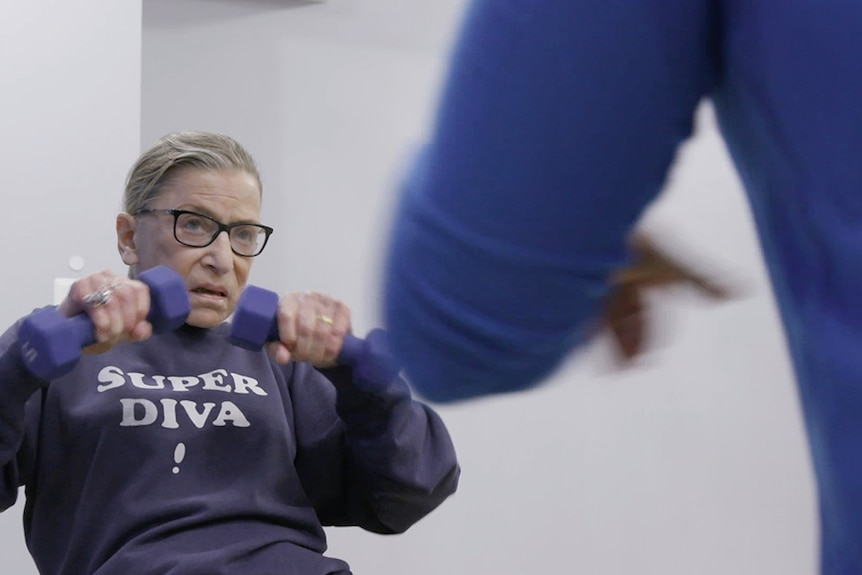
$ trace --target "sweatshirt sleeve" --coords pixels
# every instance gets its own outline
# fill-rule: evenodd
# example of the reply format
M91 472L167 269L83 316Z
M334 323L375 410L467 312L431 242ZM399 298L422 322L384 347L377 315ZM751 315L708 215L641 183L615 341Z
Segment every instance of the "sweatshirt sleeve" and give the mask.
M0 511L6 510L14 504L17 498L18 489L24 482L23 470L32 457L28 449L24 449L25 431L37 422L39 415L39 396L36 392L44 386L45 382L33 376L27 371L20 353L17 335L20 320L0 337L0 465L2 465L2 483L0 483Z
M323 525L358 526L375 533L386 534L401 533L432 511L456 490L460 471L451 439L442 419L429 407L412 399L407 383L397 375L389 381L366 381L347 366L318 371L305 364L296 364L291 383L298 448L296 465L303 483Z
M691 134L695 108L715 86L718 64L716 4L707 0L476 0L469 6L450 64L430 140L402 187L391 231L385 271L384 321L392 336L394 350L416 390L431 401L451 401L527 388L543 379L592 332L612 273L627 262L626 237L661 188L679 144Z

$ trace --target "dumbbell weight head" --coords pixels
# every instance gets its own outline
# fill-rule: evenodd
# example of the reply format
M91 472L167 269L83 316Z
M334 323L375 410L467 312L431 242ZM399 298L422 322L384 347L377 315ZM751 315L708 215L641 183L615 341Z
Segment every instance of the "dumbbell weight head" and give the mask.
M55 308L47 308L34 313L22 322L18 335L22 357L26 366L31 373L44 380L54 379L71 370L80 358L83 348L96 342L92 321L85 312L68 319ZM158 266L141 273L137 278L149 286L151 303L147 318L156 332L170 331L182 325L190 312L190 304L184 280L177 272L165 266Z
M22 358L28 370L34 375L46 381L50 381L72 369L81 356L82 348L89 344L85 339L92 339L92 324L84 314L68 318L54 308L47 308L34 313L22 322L18 334Z
M154 332L160 333L175 330L184 324L191 310L186 284L182 276L171 268L163 265L151 268L139 274L138 279L148 285L150 293L150 309L146 319L152 324Z
M278 293L255 286L247 286L241 295L232 318L229 339L235 345L252 350L259 350L269 341L274 341L278 339L277 321L277 314L279 303Z

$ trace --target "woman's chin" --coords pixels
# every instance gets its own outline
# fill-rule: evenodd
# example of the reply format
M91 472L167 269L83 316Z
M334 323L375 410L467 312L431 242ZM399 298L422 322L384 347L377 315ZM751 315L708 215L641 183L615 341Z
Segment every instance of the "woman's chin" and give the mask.
M229 314L210 309L192 309L185 323L191 326L201 328L212 328L217 326L224 322L227 318Z

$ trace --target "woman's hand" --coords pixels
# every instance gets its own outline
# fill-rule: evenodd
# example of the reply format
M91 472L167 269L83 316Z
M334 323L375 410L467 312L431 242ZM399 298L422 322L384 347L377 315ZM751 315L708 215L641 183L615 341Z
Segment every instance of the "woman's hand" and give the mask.
M606 300L603 313L603 325L609 329L623 359L630 360L642 353L646 346L646 332L649 324L648 311L645 304L645 292L651 289L682 285L691 285L699 292L714 300L725 301L732 295L729 289L698 271L690 264L676 260L660 248L650 236L639 233L634 235L630 243L632 254L632 264L616 273L612 279L614 288Z
M351 309L343 302L327 295L315 292L304 293L290 293L282 298L279 305L277 318L280 341L267 343L268 351L276 362L284 364L291 360L296 361L308 362L319 368L331 367L336 365L345 335L351 332Z
M152 335L152 326L146 319L150 306L150 296L148 286L142 282L117 275L108 270L104 270L80 279L73 283L66 297L58 306L58 311L68 318L86 312L93 324L96 343L84 349L83 353L101 353L120 343L145 340Z

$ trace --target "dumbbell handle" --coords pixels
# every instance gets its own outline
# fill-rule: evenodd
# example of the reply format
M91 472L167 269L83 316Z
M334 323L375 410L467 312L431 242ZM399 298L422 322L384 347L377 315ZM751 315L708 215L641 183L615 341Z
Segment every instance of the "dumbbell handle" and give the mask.
M89 315L83 312L67 319L69 327L69 331L74 341L80 343L80 347L84 348L97 342L95 327ZM167 269L163 266L157 266L141 273L137 278L150 288L157 275L163 275L169 273L175 273ZM147 316L147 320L154 324L154 331L160 331L166 329L174 329L183 322L178 320L173 324L163 326L159 324L159 311L155 306L151 306Z
M22 358L29 371L38 377L49 380L61 375L71 368L80 358L81 350L97 341L94 326L88 314L82 312L68 319L55 308L47 308L33 314L23 321L18 333ZM173 270L165 266L157 266L140 274L139 279L150 287L151 305L147 318L152 323L154 332L168 331L183 324L190 311L190 306L183 278Z
M96 343L97 341L94 325L90 317L85 313L81 313L67 319L70 335L75 342L79 342L81 349Z
M80 343L81 348L87 347L97 342L95 327L89 315L85 313L79 313L77 315L67 318L69 333L73 341ZM152 322L156 319L154 317L155 310L152 310L148 313L147 320Z
M354 367L362 356L366 344L365 340L348 333L344 337L341 349L336 360L340 364ZM274 317L269 333L267 337L267 341L278 341L280 338L277 323ZM233 343L238 343L235 339Z
M279 296L275 292L254 286L248 286L240 297L231 327L230 340L236 345L252 350L260 349L268 341L276 341L280 339L278 330L277 319ZM351 334L345 335L337 360L339 364L349 366L370 379L381 379L389 381L400 372L388 351L387 334L381 329L373 329L364 340Z
M365 340L350 334L345 335L338 355L336 360L339 365L344 365L352 368L358 373L359 377L373 381L390 382L400 371L387 349L387 336L383 329L377 329L371 330ZM273 342L279 339L277 324L274 320L268 339Z

